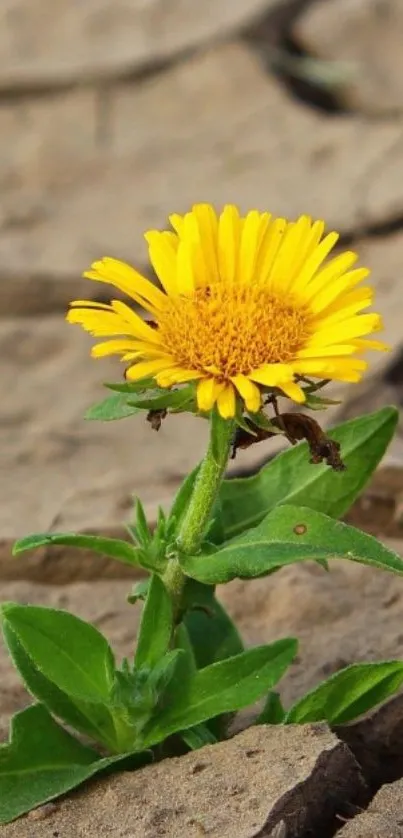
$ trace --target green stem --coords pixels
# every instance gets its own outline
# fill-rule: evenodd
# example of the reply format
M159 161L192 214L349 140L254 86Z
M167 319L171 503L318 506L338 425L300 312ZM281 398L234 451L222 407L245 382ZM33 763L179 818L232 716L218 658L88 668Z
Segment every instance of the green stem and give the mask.
M211 417L210 430L210 439L208 449L200 467L191 499L178 534L177 544L180 552L189 555L193 555L198 552L213 508L228 461L233 434L234 426L233 422L221 418L215 411ZM164 576L164 583L171 595L174 606L175 618L180 614L182 597L186 581L186 577L183 572L177 558L173 556L170 560Z

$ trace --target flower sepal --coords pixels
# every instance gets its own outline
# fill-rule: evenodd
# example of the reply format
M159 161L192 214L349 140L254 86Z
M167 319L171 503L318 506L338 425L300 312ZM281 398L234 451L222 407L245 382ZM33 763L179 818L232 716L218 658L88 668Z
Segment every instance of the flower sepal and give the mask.
M335 400L315 395L312 393L308 393L304 405L308 409L317 411L318 410L326 410L328 407L338 405L342 403L341 400Z
M150 423L155 430L159 430L162 421L168 413L190 412L199 415L196 399L196 392L194 384L173 388L162 388L155 385L155 381L147 379L139 389L136 385L140 382L134 384L127 382L108 383L104 385L109 389L114 391L112 395L90 407L85 414L86 420L110 421L125 418L136 414L143 410L147 412Z
M130 394L127 400L128 405L139 409L150 410L161 410L168 409L172 412L176 413L196 409L195 389L193 385L188 385L181 388L166 389L155 387L151 390L147 390L142 393Z
M108 382L103 383L105 387L114 391L122 393L142 393L147 390L155 389L156 385L154 378L144 378L137 381Z

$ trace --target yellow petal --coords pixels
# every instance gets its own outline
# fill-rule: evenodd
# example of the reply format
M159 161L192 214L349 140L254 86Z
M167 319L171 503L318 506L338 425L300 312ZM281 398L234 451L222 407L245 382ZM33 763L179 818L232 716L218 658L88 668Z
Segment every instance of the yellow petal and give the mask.
M151 310L157 310L163 308L165 304L165 298L162 292L132 267L122 261L109 257L104 257L103 259L95 262L91 265L91 270L84 273L83 276L100 282L112 284L121 291L128 295L142 306Z
M385 351L390 352L392 347L385 343L381 341L366 339L354 339L352 342L357 350L360 351L376 350L377 351Z
M169 220L172 226L178 235L179 236L181 236L183 228L184 222L184 216L174 213L169 216Z
M345 381L358 381L367 367L367 362L357 358L340 358L336 357L323 359L319 357L316 359L302 359L293 363L293 368L296 374L305 375L322 378L326 378Z
M74 324L79 324L84 329L96 337L119 335L126 335L130 336L131 332L126 321L110 308L101 310L92 308L73 308L68 311L66 318L67 322Z
M234 417L236 409L236 403L235 392L234 388L231 384L227 384L218 395L217 400L217 407L220 414L222 418L227 419Z
M101 303L96 301L90 300L75 300L69 303L71 308L78 307L83 307L101 310L110 312L111 308L110 304Z
M354 354L356 348L353 342L347 344L330 345L330 346L321 348L308 346L300 350L296 354L296 359L302 359L317 358L319 354L321 358L329 357L342 356Z
M124 302L117 300L113 300L111 304L113 309L126 323L126 329L125 333L133 334L134 337L144 340L152 344L160 345L161 341L158 330L151 327L128 306Z
M318 220L312 224L309 231L302 241L298 253L294 253L294 259L292 273L292 279L297 281L301 268L311 255L316 249L323 234L325 226L324 221Z
M176 280L176 263L177 259L176 248L173 242L173 235L169 232L161 232L152 230L147 232L145 236L149 249L149 257L155 271L164 289L168 295L174 295L178 292Z
M383 325L382 320L379 314L368 314L360 315L347 319L329 327L325 326L321 326L311 338L309 342L310 346L317 346L320 354L320 347L327 346L338 342L345 343L350 339L358 338L371 333L381 330Z
M185 296L189 296L193 293L195 286L195 279L193 273L193 251L194 247L191 242L182 239L179 244L177 256L177 263L176 268L177 272L176 277L176 285L179 294L183 294Z
M364 296L360 299L348 305L342 307L337 311L320 321L321 328L329 327L346 320L349 320L373 304L373 292Z
M269 224L267 232L262 241L259 254L259 260L256 271L257 280L261 280L269 283L270 273L276 258L283 237L288 227L286 220L283 218L276 218Z
M95 358L103 357L115 354L120 354L128 352L134 352L136 348L136 342L125 339L116 339L114 340L110 340L99 343L92 347L91 352L91 356Z
M302 291L309 282L335 245L340 235L335 232L330 232L314 250L303 265L295 281L295 287Z
M146 342L134 340L133 343L133 347L132 351L127 352L122 356L121 360L126 362L139 357L146 359L160 358L161 356L165 356L166 352L163 346L152 345Z
M323 280L318 273L317 278L310 283L306 294L306 298L310 305L311 310L315 313L322 315L327 308L338 303L346 292L350 292L354 287L369 275L370 271L366 268L357 268L357 269L343 273L339 276Z
M248 376L251 380L262 384L266 386L273 387L282 386L282 384L293 379L293 372L290 366L286 364L266 364L251 372Z
M200 241L209 275L209 277L205 284L210 284L219 279L217 246L218 232L218 221L217 216L212 206L208 204L197 204L192 207L192 212L196 219L198 225Z
M250 284L254 276L254 272L258 250L258 246L261 239L261 215L257 210L252 210L246 215L243 226L239 250L239 258L236 278L238 283L244 285Z
M178 277L178 284L185 295L192 293L194 289L204 287L211 283L211 273L208 265L206 261L205 255L200 237L200 232L197 219L193 212L190 212L185 215L182 228L181 237L181 243L184 249L182 256L183 262L181 268L177 265ZM190 273L190 278L187 277L187 271L184 263L187 257ZM188 254L184 258L184 252Z
M231 378L232 383L234 384L245 403L247 410L251 412L257 412L261 406L261 396L259 388L246 376L240 374Z
M284 235L274 264L270 276L270 282L274 290L277 286L285 294L292 285L294 277L294 267L296 258L301 248L302 243L309 233L310 225L310 219L306 216L301 216L295 224L289 225Z
M348 292L342 295L317 316L316 323L321 326L328 325L343 319L347 319L372 304L374 294L374 290L369 287L365 286Z
M238 209L232 205L226 205L219 218L218 229L218 258L220 275L223 282L232 284L235 279L238 261L241 230L240 218Z
M211 410L220 392L224 389L225 385L223 382L219 382L214 378L203 378L199 383L197 387L197 402L199 410L203 412L207 412Z
M128 368L125 375L128 380L138 380L154 375L162 370L171 366L173 361L172 357L165 356L158 359L154 359L149 361L140 362Z
M306 399L305 393L302 389L297 383L291 381L286 383L282 383L279 387L284 393L287 397L298 403L304 403Z
M187 370L178 366L173 366L164 371L157 376L157 383L163 386L170 386L174 384L183 383L190 381L195 381L205 376L204 373L193 370Z

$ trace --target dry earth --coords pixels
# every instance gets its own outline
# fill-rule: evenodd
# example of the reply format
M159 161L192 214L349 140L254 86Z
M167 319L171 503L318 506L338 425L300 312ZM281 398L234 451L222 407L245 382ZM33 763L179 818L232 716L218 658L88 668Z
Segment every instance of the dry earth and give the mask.
M109 565L61 550L18 561L10 557L11 540L33 530L90 529L114 532L129 515L132 493L142 496L152 518L157 504L167 505L182 478L201 456L207 435L204 423L188 417L170 418L157 435L140 419L102 425L82 421L85 408L102 395L102 382L121 375L116 363L90 361L88 337L64 324L63 313L70 298L89 294L104 300L106 291L79 278L89 261L106 253L145 265L144 228L164 225L167 213L200 200L262 207L291 216L304 211L327 219L370 267L393 355L377 357L362 386L334 389L344 402L325 416L327 424L391 403L403 405L402 297L403 233L403 103L401 38L403 23L401 0L260 0L226 3L149 0L94 0L86 7L63 2L59 8L47 1L7 0L0 11L0 375L2 390L0 413L0 574L2 598L60 606L91 620L105 632L120 656L131 651L139 612L124 602L130 582ZM351 661L401 656L403 584L398 578L339 562L328 575L311 566L289 568L271 580L233 583L219 593L249 643L260 643L293 633L301 639L301 652L280 690L287 705L322 678ZM352 513L353 522L388 540L403 554L400 520L403 503L403 424L387 456L394 468L380 473L366 498ZM187 828L184 820L160 832L151 823L113 833L138 838L162 834L186 838L206 834L236 838L269 835L253 827L271 810L260 773L260 796L249 791L225 808L230 820L224 826ZM344 837L401 835L395 797L380 792L367 811L340 830ZM3 650L0 654L0 729L5 739L10 715L28 701ZM92 831L67 831L63 822L47 833L41 821L29 820L1 831L5 835L92 836ZM276 449L270 442L250 452L241 452L233 468L250 468ZM201 814L209 808L208 774L198 792ZM127 791L115 780L102 794L110 802ZM302 838L308 827L297 825L285 838ZM261 767L244 768L247 786ZM322 86L330 66L337 84ZM157 769L169 779L170 763ZM100 817L94 832L103 834Z

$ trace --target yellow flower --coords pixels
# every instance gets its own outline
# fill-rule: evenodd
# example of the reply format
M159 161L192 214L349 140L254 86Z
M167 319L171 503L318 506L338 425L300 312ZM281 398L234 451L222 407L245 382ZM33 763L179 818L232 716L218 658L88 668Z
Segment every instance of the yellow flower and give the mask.
M122 301L113 300L110 305L80 300L73 302L67 316L69 322L79 324L96 337L115 336L94 346L91 353L95 357L117 354L130 364L125 375L132 382L150 376L163 388L184 382L197 381L197 400L200 411L209 411L216 403L222 418L234 417L237 397L251 413L258 411L262 402L262 388L277 388L296 403L305 401L300 377L358 382L368 364L359 356L368 349L385 350L385 344L363 337L382 328L381 317L375 313L361 313L372 304L373 289L359 284L370 274L365 267L351 269L358 256L349 250L327 260L338 239L338 234L332 231L323 237L325 223L303 216L292 222L253 210L242 218L236 207L229 204L218 216L210 205L198 204L184 216L171 215L172 231L146 233L150 260L161 284L159 289L127 264L109 257L95 262L84 277L113 285L150 313L153 323L149 324Z

